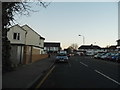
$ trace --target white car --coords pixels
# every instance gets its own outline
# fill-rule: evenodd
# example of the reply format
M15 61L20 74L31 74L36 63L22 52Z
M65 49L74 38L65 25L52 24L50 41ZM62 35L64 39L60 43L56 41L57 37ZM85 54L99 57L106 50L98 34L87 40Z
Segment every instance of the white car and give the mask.
M57 55L55 61L56 62L68 62L68 58L69 59L67 55L68 54L63 54L61 53Z

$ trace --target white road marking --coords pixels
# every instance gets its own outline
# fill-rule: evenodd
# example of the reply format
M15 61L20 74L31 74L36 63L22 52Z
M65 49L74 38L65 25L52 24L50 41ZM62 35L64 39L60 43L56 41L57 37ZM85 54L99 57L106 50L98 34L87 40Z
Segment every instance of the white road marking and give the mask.
M98 71L99 70L93 70L96 72L105 77L119 85L120 85L120 83L117 81L104 74Z
M87 67L89 66L85 64L81 62L80 61L81 64Z

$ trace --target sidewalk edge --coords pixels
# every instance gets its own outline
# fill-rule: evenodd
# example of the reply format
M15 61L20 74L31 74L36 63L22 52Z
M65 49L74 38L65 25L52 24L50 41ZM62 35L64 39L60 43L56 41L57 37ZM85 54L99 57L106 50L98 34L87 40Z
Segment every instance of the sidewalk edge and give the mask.
M44 74L46 74L46 72L48 72L50 68L52 68L54 66L54 63L53 63L49 66L50 67L45 70L45 73L42 73L41 75L38 75L38 77L35 78L34 81L31 82L30 84L28 84L26 88L32 88L37 83L37 81L39 81L42 76L44 76ZM44 71L43 72L44 72Z

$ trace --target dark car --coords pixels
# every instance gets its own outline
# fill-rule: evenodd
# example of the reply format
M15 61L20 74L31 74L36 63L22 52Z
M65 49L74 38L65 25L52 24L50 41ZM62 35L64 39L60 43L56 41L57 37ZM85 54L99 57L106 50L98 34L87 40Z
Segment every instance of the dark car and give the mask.
M96 53L98 54L94 55L95 60L96 59L100 59L100 57L105 53Z
M68 62L68 58L67 54L62 54L64 53L60 54L62 53L58 54L57 55L55 61L56 62Z
M111 55L111 61L117 62L116 61L116 59L118 55L118 53L115 53Z
M103 56L107 53L102 52L104 53L98 53L97 56L98 59L102 59L102 55Z
M102 54L101 59L105 60L109 60L111 53L107 53L103 55Z
M68 58L72 55L68 53L68 55L67 53Z
M119 62L120 64L120 53L117 53L115 59L116 57L116 62Z

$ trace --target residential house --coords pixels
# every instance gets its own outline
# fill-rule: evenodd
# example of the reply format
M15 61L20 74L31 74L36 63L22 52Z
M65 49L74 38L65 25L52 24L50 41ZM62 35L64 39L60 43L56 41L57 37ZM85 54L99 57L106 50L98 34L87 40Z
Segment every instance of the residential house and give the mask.
M98 45L94 45L90 44L92 45L83 45L78 48L78 51L83 52L87 55L93 55L98 52L100 51L101 47L97 46Z
M12 64L12 66L15 66L19 64L23 63L24 49L26 38L27 31L22 28L17 24L18 25L15 25L11 27L10 28L10 29L7 34L8 39L10 40L11 46L11 59L10 57Z
M48 53L58 53L56 52L60 51L61 47L59 42L44 42L44 50Z
M26 37L26 41L25 54L25 63L30 63L35 61L40 58L40 54L44 54L44 42L45 38L44 38L36 32L30 27L27 25L25 25L21 27L27 31Z
M44 52L43 53L44 49L44 40L46 39L41 36L30 27L28 25L25 25L21 27L23 28L27 31L26 40L26 45L33 46L34 46L36 50L38 47L39 53L37 50L37 54L43 54Z
M44 54L44 40L46 39L41 36L31 28L27 25L22 26L22 27L17 24L18 25L15 25L11 27L10 26L10 30L7 34L9 41L10 39L11 47L11 60L14 66L15 65L22 64L26 64L31 63L39 59L40 59L42 54ZM44 56L44 55L42 56L43 58Z
M110 46L108 51L111 52L117 52L117 45L112 45Z

